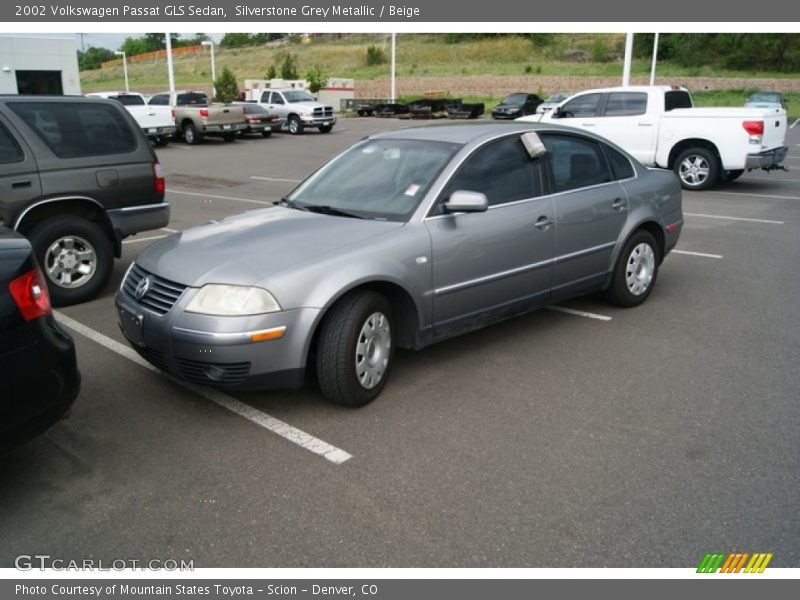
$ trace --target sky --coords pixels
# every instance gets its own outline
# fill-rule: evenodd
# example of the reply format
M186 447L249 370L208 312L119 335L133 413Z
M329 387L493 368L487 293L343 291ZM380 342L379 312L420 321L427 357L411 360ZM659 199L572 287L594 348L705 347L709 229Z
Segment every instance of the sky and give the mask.
M144 32L99 33L37 33L34 35L46 37L67 37L74 36L75 39L76 49L81 49L81 42L83 42L84 48L89 48L90 46L106 48L112 50L118 50L123 41L128 37L138 38L144 35ZM213 40L218 42L224 34L220 33L207 33ZM192 37L195 33L181 33L181 38ZM6 33L1 36L26 35L23 33L16 34L12 33Z

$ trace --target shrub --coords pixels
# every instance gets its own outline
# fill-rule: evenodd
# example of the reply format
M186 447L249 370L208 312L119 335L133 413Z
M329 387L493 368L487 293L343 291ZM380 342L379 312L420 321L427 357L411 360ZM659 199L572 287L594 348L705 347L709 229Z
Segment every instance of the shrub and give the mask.
M386 63L387 60L384 51L380 48L376 46L368 46L366 53L366 65L371 66L378 65Z
M221 74L214 83L216 95L215 101L226 103L230 103L238 99L239 91L236 77L232 71L226 66L223 70Z
M306 74L306 78L308 82L308 90L315 94L328 83L328 79L327 74L325 73L320 65L313 65Z

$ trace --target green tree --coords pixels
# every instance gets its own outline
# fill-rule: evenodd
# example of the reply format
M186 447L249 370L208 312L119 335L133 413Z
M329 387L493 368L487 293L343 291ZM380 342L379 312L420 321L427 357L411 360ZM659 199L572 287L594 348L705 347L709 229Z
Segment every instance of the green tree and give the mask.
M376 46L369 46L366 51L366 64L369 66L378 65L386 63L386 56L384 52L380 47Z
M239 90L237 80L235 75L226 65L220 75L214 83L216 94L215 101L226 103L230 103L238 99L239 95Z
M265 75L265 79L269 80L277 78L277 70L274 64L270 65Z
M308 87L311 92L315 94L319 92L322 88L326 86L328 82L328 76L323 70L321 66L317 64L312 66L306 73L306 78L308 82Z
M91 46L84 51L86 52L78 51L78 57L79 71L88 70L99 69L102 63L116 58L114 52L105 48L99 48Z
M220 46L233 48L234 47L241 47L253 44L250 34L246 33L239 33L229 32L231 33L226 33L220 41Z
M283 58L280 69L281 78L287 80L297 79L299 78L298 74L296 57L290 53L286 53Z

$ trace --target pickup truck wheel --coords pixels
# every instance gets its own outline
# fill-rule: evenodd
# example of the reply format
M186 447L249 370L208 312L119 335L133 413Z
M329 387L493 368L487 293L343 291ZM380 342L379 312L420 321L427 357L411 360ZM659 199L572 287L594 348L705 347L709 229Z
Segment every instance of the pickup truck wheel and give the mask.
M165 136L157 136L154 141L154 145L157 147L163 147L167 146L169 142L169 138Z
M299 135L303 133L304 129L303 125L298 116L292 115L288 121L288 128L290 133L294 135Z
M682 187L689 190L703 190L708 189L716 184L720 177L720 166L719 159L712 151L702 147L695 147L682 152L677 158L674 169L680 180Z
M637 306L645 301L651 292L655 284L658 272L659 258L659 248L651 233L644 230L638 230L629 239L620 254L614 269L612 283L605 295L609 301L620 306L627 307Z
M83 218L70 216L63 216L50 219L39 224L29 234L36 257L45 274L53 306L63 306L87 301L97 296L109 280L113 265L113 255L111 242L102 229L96 224Z
M332 307L322 323L317 348L317 377L323 395L334 403L352 407L363 406L377 397L386 383L393 358L392 313L388 302L382 295L369 291L358 291L343 298Z
M185 124L182 130L182 134L184 139L186 143L192 145L200 143L202 140L202 134L198 132L194 124L190 122Z
M334 126L330 125L326 125L328 126L320 126L319 129L320 133L326 134L331 132Z
M724 172L725 181L733 181L737 179L745 172L742 168L738 170L728 170Z

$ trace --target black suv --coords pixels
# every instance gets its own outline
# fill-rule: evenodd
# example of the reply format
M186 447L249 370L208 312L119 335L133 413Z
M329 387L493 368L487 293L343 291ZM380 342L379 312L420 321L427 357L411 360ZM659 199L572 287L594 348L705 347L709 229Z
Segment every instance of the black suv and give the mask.
M121 239L138 232L167 226L169 219L169 205L164 201L165 183L157 157L135 121L118 102L94 98L26 96L0 96L0 225L19 231L29 238L46 278L54 305L66 305L85 301L98 295L111 275L114 257L121 257Z

